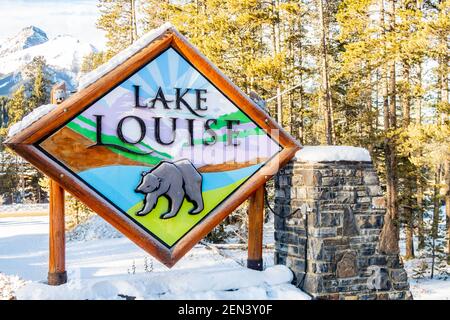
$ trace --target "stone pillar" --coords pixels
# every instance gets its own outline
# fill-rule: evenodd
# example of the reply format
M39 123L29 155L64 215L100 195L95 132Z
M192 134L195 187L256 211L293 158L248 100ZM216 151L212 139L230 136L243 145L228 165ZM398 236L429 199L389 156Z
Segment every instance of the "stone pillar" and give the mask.
M295 159L280 171L276 178L275 209L275 263L287 265L295 273L295 281L301 289L317 299L411 299L407 277L398 255L386 255L378 252L378 244L385 211L383 193L376 173L370 161L345 161L307 162Z

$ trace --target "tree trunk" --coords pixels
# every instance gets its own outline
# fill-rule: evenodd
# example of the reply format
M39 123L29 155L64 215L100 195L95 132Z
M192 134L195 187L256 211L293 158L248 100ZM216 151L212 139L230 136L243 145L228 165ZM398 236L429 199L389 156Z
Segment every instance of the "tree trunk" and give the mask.
M445 163L444 167L445 177L445 185L446 183L444 198L445 204L446 222L447 244L447 264L450 264L450 162L448 159Z
M281 86L277 86L276 93L277 95L276 99L277 107L277 120L281 127L282 125L283 127L283 122L282 105L281 88Z
M320 109L325 111L325 127L326 143L329 145L333 144L333 132L332 111L333 107L332 104L332 100L331 91L329 83L329 70L327 52L327 25L325 19L324 13L323 0L318 0L319 21L321 42L321 92L319 100Z
M403 128L406 129L410 124L410 90L409 86L403 90L402 95L402 117L403 115L402 124ZM403 80L406 84L410 82L410 66L404 63L403 66Z
M450 264L450 196L447 194L445 198L446 217L446 221L447 237L447 264Z
M441 169L440 165L436 167L433 195L433 213L431 233L432 241L432 257L431 276L432 279L434 275L435 261L436 256L435 252L436 240L438 238L439 216L439 209L440 204L439 197L439 191L438 186L440 179Z
M414 217L413 213L411 199L412 201L412 182L410 177L408 177L406 182L405 191L405 204L403 208L404 216L406 225L405 226L405 234L406 238L405 249L406 249L405 254L405 259L411 259L415 257L414 248Z
M279 0L272 0L272 13L276 18L272 25L272 36L271 34L273 51L275 56L279 53L281 48L280 39L280 29L279 4ZM282 105L281 86L280 79L276 79L277 83L276 94L276 115L278 123L282 126L283 124Z
M445 185L446 191L444 195L446 218L446 222L447 250L447 263L450 264L450 159L446 158L444 163ZM448 74L449 56L447 51L443 55L442 64L442 68L441 95L442 103L446 105L449 103L449 83ZM443 112L443 125L448 125L449 117L448 112ZM447 38L442 39L442 40L446 48L447 46Z
M290 121L289 128L289 133L294 136L294 130L295 124L294 126L295 121L294 114L294 103L291 92L288 95L288 99L290 114L289 113L290 118L289 123Z
M405 186L404 191L404 202L403 211L405 223L405 233L406 237L405 242L405 259L411 259L415 257L414 250L414 222L413 205L412 201L413 197L412 193L414 186L415 181L411 175L407 175L404 182ZM402 91L402 112L403 116L402 123L403 128L406 132L410 124L410 90L409 85ZM409 84L410 80L410 67L407 63L403 63L403 80L405 84ZM411 168L412 165L408 159L405 160Z
M417 219L418 223L418 249L424 249L425 247L424 223L424 219L423 198L423 191L422 182L420 181L420 177L418 177L417 180L417 201L417 207L418 215Z
M298 139L303 146L304 142L304 121L303 116L304 108L303 93L304 95L303 86L303 44L301 36L298 43L298 48L299 70L300 70L299 75L300 86L299 89L299 111L298 116L300 117L300 121L297 121L298 126ZM299 27L301 30L302 26L300 23ZM300 19L301 23L302 19Z
M300 107L299 114L300 119L298 122L298 138L301 144L303 145L304 143L304 114L303 91L303 86L301 85L299 91L300 89L299 100L299 109ZM302 75L300 75L300 80L302 83Z
M383 227L380 237L380 251L389 254L399 254L399 249L398 242L399 238L398 217L398 203L397 198L398 194L397 179L397 166L395 140L392 134L396 127L396 80L395 61L389 61L385 67L384 76L383 100L384 112L384 124L386 137L384 142L385 146L386 183L387 210ZM391 8L389 16L389 30L393 30L394 26L395 2L391 0L389 3ZM382 28L384 31L384 2L381 0L381 10ZM387 75L389 68L389 80Z
M423 250L425 247L424 214L424 205L423 207L424 192L422 184L422 180L421 175L422 173L420 167L416 178L417 192L416 198L417 206L417 213L418 235L418 249ZM420 126L422 123L422 106L423 98L421 95L417 100L417 122ZM420 87L422 87L422 64L419 64L418 79Z
M371 141L375 141L375 134L374 136L375 131L373 126L374 122L374 115L373 100L374 89L373 91L374 85L372 79L373 75L372 70L369 69L367 73L367 81L369 89L368 90L366 105L368 114L368 123L367 128L368 132L367 133L370 140ZM368 148L370 154L373 154L373 150L374 146L372 143L369 143Z
M420 126L422 123L422 109L423 97L422 95L418 97L417 102L417 122ZM422 63L419 64L418 77L419 85L422 89L423 85L423 81L422 76L423 71Z
M136 0L131 0L131 4L130 2L131 8L131 43L134 43L137 39L137 30L136 11Z
M447 263L450 263L450 160L447 152L447 157L443 161L443 174L445 184L443 188L443 198L445 203L446 223L447 251ZM448 70L449 60L449 55L447 51L441 53L441 57L439 62L440 76L440 94L441 102L442 106L446 106L449 102L449 74ZM442 126L449 126L449 113L444 110L441 113L440 121ZM448 34L444 34L440 39L442 48L448 48Z
M378 131L379 127L379 114L380 116L379 104L380 78L380 70L378 67L376 70L376 98L375 121L375 131Z

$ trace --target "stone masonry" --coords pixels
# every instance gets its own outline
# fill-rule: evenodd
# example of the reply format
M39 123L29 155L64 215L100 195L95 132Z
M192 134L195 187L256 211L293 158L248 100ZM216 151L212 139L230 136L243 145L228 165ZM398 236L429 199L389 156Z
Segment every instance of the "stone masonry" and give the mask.
M348 161L328 162L302 162L293 160L280 171L276 178L275 209L275 263L287 265L294 272L296 285L316 299L356 299L367 300L390 299L411 299L407 276L398 255L386 255L378 251L378 244L385 210L383 193L376 173L371 162L352 162Z

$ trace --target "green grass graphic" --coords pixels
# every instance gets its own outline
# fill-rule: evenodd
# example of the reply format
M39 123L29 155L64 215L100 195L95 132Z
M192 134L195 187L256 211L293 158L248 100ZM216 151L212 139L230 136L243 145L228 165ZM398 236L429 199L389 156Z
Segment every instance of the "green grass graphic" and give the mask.
M108 147L109 150L115 153L135 161L145 163L152 165L158 164L161 160L166 159L171 159L172 156L158 151L145 144L141 144L153 151L162 157L151 155L137 155L128 153L124 151L113 148ZM73 122L68 123L67 127L94 142L96 139L96 132L85 128L76 123L72 121ZM138 152L142 152L142 150L135 146L130 144L126 144L121 141L118 137L102 134L102 139L103 143L107 143L119 145L131 150ZM95 128L95 123L88 119L78 116L79 120L94 126Z
M226 126L226 120L239 120L241 125L242 124L252 122L242 111L238 110L235 112L231 113L222 115L217 118L217 123L211 126L212 129L219 129Z
M196 215L191 215L187 212L194 206L185 199L177 216L169 219L160 219L160 215L168 211L168 200L164 197L160 197L156 206L148 215L141 217L135 215L135 213L141 209L143 205L143 201L138 203L128 210L128 214L146 228L158 237L168 245L171 246L177 241L199 221L204 217L229 195L249 177L246 177L224 187L203 192L203 198L205 207L203 211Z

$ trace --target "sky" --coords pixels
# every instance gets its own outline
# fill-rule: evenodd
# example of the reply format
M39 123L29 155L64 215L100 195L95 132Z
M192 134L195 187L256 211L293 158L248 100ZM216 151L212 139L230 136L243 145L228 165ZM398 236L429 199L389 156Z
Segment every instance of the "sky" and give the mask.
M31 25L38 27L45 31L50 39L61 34L69 34L83 41L89 42L99 49L104 49L105 43L104 32L96 28L96 22L99 15L99 11L96 5L99 0L0 0L0 42L18 33L21 29Z

